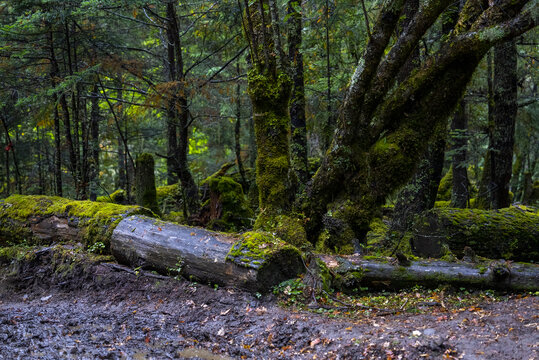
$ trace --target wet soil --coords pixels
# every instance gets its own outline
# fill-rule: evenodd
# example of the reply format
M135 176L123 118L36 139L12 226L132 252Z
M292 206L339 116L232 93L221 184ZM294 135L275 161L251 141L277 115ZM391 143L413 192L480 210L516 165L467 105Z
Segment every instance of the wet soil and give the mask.
M0 359L290 359L539 359L539 298L535 296L505 296L502 301L484 303L476 307L444 312L434 310L419 314L402 314L382 316L361 316L339 319L311 313L294 311L280 307L274 295L249 294L233 288L218 288L133 270L113 264L94 262L77 262L64 258L62 267L55 264L53 251L41 251L32 260L0 265Z

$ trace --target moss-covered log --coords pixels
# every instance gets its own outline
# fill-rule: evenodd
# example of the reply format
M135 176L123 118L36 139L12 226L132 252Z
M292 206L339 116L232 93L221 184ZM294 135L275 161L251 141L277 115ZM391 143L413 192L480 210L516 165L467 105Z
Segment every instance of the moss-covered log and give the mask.
M171 274L180 274L204 282L241 288L251 291L265 291L285 280L297 276L304 268L300 252L294 247L283 242L268 233L245 233L238 239L225 234L216 233L199 228L176 225L143 216L133 216L121 221L112 234L111 247L113 255L121 262L131 266L152 269Z
M110 236L118 222L129 215L136 214L152 214L147 210L137 206L124 206L115 204L86 201L75 201L59 197L15 195L0 201L0 246L14 245L24 243L29 245L36 244L48 244L58 241L71 241L80 242L87 246L100 242L108 248Z
M500 258L535 262L539 261L539 213L525 208L514 207L491 211L470 209L437 208L428 212L416 221L412 229L412 246L417 254L425 256L438 257L443 255L444 243L448 246L450 251L460 257L465 247L469 247L478 255L489 258Z
M348 256L344 257L332 256L320 256L323 261L333 275L332 287L346 291L352 291L361 287L396 289L419 285L430 287L436 287L445 284L470 288L499 289L525 291L539 291L539 265L494 261L478 263L456 262L450 262L438 260L431 260L411 261L409 266L402 266L390 259L367 260L358 256Z

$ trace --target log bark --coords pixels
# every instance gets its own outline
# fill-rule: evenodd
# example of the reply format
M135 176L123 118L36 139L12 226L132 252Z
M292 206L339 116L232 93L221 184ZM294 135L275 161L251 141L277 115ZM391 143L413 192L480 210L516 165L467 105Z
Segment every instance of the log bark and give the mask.
M349 256L345 257L322 255L321 259L334 275L333 286L345 291L350 291L359 287L398 289L420 284L429 287L435 287L445 284L477 288L528 291L537 291L539 287L539 265L531 264L521 264L498 261L486 263L451 262L436 260L429 260L411 261L410 266L401 266L386 260L385 262L364 259L358 256Z
M255 233L246 233L239 239L226 234L211 232L204 229L177 225L142 216L131 216L120 222L114 231L111 240L111 252L119 262L131 266L152 269L166 273L180 272L184 277L193 277L199 281L228 286L233 286L247 290L264 292L283 281L296 276L304 270L301 254L296 249L277 240L259 242L258 247L265 249L257 254L248 248Z

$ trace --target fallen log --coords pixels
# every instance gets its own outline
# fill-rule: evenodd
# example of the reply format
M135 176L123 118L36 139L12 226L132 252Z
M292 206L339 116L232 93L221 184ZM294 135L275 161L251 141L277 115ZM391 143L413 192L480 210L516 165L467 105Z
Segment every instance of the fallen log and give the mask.
M135 214L148 214L152 212L139 206L124 206L115 204L86 201L76 201L59 197L14 195L0 201L0 246L17 245L23 243L29 245L48 245L54 242L78 242L87 247L100 242L106 251L108 248L110 236L115 226L125 217Z
M272 234L248 232L238 238L225 234L213 232L204 229L179 225L144 216L131 216L117 224L111 238L111 252L119 262L132 266L173 274L180 273L186 277L193 277L199 281L240 288L250 291L265 291L285 280L295 277L304 270L302 256L297 249L277 239Z
M437 208L427 212L416 220L412 228L412 246L415 253L420 256L429 257L439 257L444 255L444 245L460 258L463 254L465 247L471 248L477 255L492 259L504 258L518 261L539 262L539 212L526 208L512 207L507 209L492 210Z
M342 256L320 255L321 259L333 275L332 283L335 288L348 292L361 287L382 288L394 290L419 285L430 287L435 287L446 284L458 287L511 290L518 291L539 291L539 265L524 263L514 263L507 261L484 261L477 263L472 263L461 261L450 262L432 259L411 261L409 266L402 266L392 259L386 259L368 260L356 255Z
M90 244L100 241L110 242L112 252L118 261L134 268L154 269L166 274L178 274L215 284L237 287L251 291L265 291L285 280L295 277L306 269L301 254L296 248L281 241L271 234L259 232L249 232L236 237L229 235L165 222L146 216L132 214L149 212L143 208L39 196L13 196L0 202L0 247L17 244L24 240L26 244L40 244L56 241L75 242ZM390 259L367 259L356 256L339 256L319 255L334 276L333 286L347 291L364 286L394 289L416 285L435 286L446 283L456 286L534 291L539 291L539 265L496 261L472 263L431 260L411 261L410 266L401 266Z

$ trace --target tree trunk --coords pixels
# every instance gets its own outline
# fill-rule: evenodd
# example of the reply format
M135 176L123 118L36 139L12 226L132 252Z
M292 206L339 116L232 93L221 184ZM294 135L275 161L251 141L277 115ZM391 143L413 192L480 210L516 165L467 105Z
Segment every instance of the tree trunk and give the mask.
M241 184L243 189L243 193L247 194L249 190L249 184L246 175L241 154L241 143L240 139L241 131L241 107L241 86L239 82L236 85L236 112L235 135L235 153L237 166L241 177ZM240 66L238 63L237 69L238 77L240 74Z
M281 48L275 48L280 44L278 31L271 31L267 28L275 29L273 23L277 21L271 14L265 0L261 0L257 3L246 4L244 27L250 45L252 67L248 73L248 91L253 107L253 114L257 149L256 172L256 180L259 193L259 206L266 215L276 214L290 210L293 193L292 186L289 176L290 166L289 136L290 132L290 121L288 106L292 82L288 73L287 60Z
M457 26L448 39L435 54L398 86L393 86L398 73L417 43L443 10L449 5L451 1L435 1L427 3L385 56L385 52L401 15L405 1L395 1L387 2L380 14L364 56L353 77L340 112L340 118L332 145L307 192L302 208L309 220L307 224L310 238L316 238L321 229L322 218L329 205L340 199L342 203L351 200L350 218L354 219L354 227L358 238L366 233L370 221L390 194L405 183L413 174L417 163L437 125L446 120L456 106L477 66L490 47L499 42L518 35L534 26L534 19L529 12L519 15L521 9L528 1L517 1L505 0L485 9L472 1L468 1L461 12Z
M509 194L509 184L512 172L513 151L515 123L517 112L517 54L515 41L513 40L494 46L494 77L493 81L494 91L494 130L489 134L490 170L491 179L489 192L490 196L490 205L492 209L508 207L511 201Z
M339 257L335 256L322 255L320 257L334 275L333 282L334 288L349 292L362 287L389 289L393 290L411 287L419 284L428 287L438 287L443 284L448 284L456 287L479 288L525 291L537 291L539 287L539 265L531 264L519 264L499 262L495 261L478 264L463 262L450 262L435 260L429 260L411 261L410 266L401 266L396 263L392 264L387 261L366 260L356 256Z
M157 214L161 214L157 203L154 168L155 167L153 155L147 153L143 153L136 157L135 178L135 196L137 204L143 207L151 210Z
M90 188L90 200L95 201L97 197L97 192L99 188L99 150L100 152L99 143L99 108L98 87L96 82L93 87L92 94L93 95L91 103L92 107L91 112L90 126L91 140L91 145L90 174L89 178Z
M177 175L180 181L185 195L184 200L187 205L190 214L197 214L200 208L200 203L198 189L190 170L187 157L189 141L189 111L187 98L184 90L185 82L185 76L183 66L183 60L182 49L179 34L178 18L176 12L175 6L172 1L167 4L167 35L170 43L168 49L169 69L170 75L175 83L171 88L169 95L168 119L169 151L174 147L174 134L178 125L179 133L178 143L175 148L173 160L170 165L175 167Z
M461 100L453 117L451 124L451 132L450 136L452 156L452 169L453 175L452 182L451 203L451 207L458 208L466 208L469 202L469 182L467 172L467 155L468 137L467 132L468 122L466 110L466 104L464 100Z
M127 178L127 166L128 162L127 155L124 149L125 145L121 135L122 130L121 128L126 123L123 108L121 108L118 114L120 125L117 130L118 130L117 143L117 156L118 172L118 176L116 180L116 188L125 190L129 195L130 189L127 188L129 182ZM119 89L117 95L119 100L123 100L123 85L120 80L117 84ZM125 131L126 140L127 142L127 131ZM130 200L130 195L127 198L128 203Z
M60 118L58 108L58 97L56 93L53 94L54 112L54 129L55 151L55 194L61 197L63 193L62 174L61 168L62 166L61 145L60 122ZM51 67L49 72L51 80L51 86L55 88L58 75L58 67L55 61L54 43L53 32L51 28L48 33L48 41L51 64Z
M419 162L417 170L412 179L400 192L395 205L390 228L390 234L396 231L399 238L407 231L412 224L415 216L434 207L443 169L446 140L446 133L445 122L439 125L435 135L421 161Z
M289 24L289 36L288 40L289 54L289 60L291 64L292 78L292 89L290 105L291 133L292 133L290 149L291 153L291 164L301 184L305 185L309 177L306 120L305 109L305 94L304 79L303 56L301 51L302 35L302 15L297 9L301 10L301 1L295 0L290 0L288 4Z

